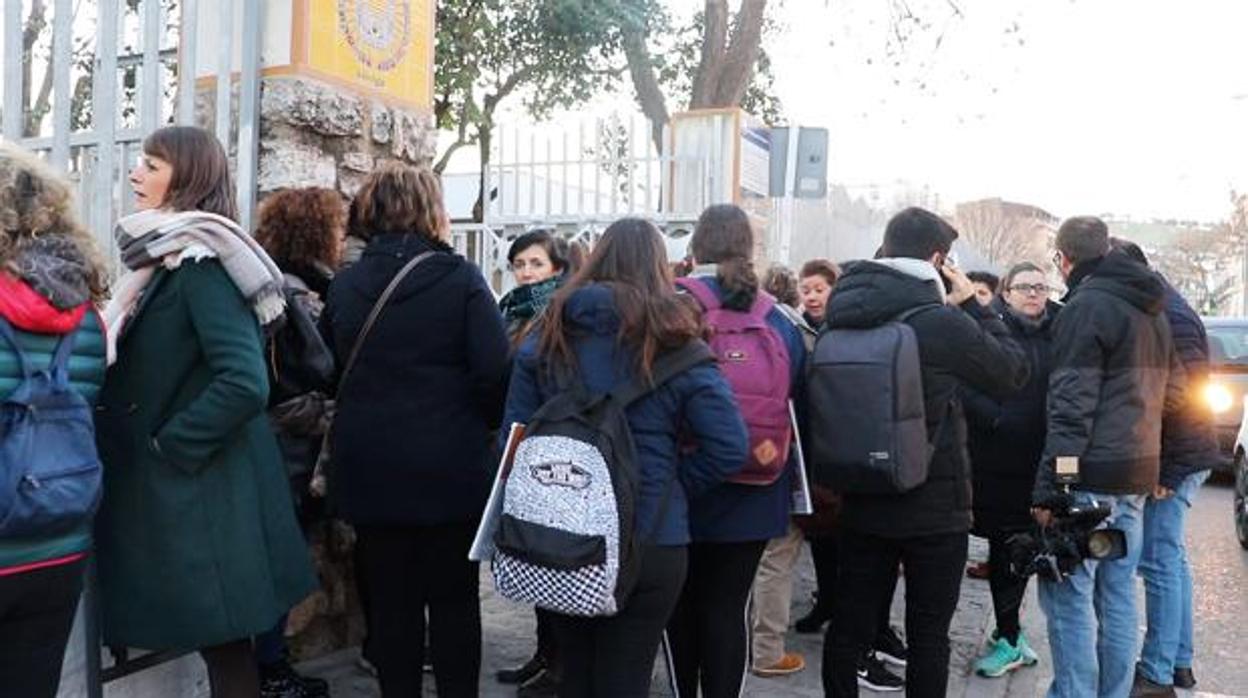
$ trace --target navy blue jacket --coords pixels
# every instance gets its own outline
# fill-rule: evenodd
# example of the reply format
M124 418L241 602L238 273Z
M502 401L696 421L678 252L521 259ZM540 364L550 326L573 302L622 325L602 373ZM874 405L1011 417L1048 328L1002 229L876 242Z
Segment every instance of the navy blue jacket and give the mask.
M628 407L626 414L633 433L640 472L636 527L640 535L660 545L685 545L690 542L688 499L703 494L743 467L748 453L748 436L730 387L717 367L709 364L691 368ZM564 308L565 326L571 328L580 376L589 392L602 393L631 381L636 367L635 352L619 344L619 321L612 292L606 286L592 285L575 291ZM529 336L518 351L504 414L504 424L526 423L535 411L555 393L544 376L548 374L538 355L537 336ZM680 453L677 438L685 433L692 437L699 446L693 453ZM661 521L659 508L669 487L671 491Z
M331 284L320 324L339 365L343 366L374 303L400 268L413 257L431 248L441 252L420 264L402 281L364 343L356 364L339 389L331 441L333 465L329 481L331 501L348 522L365 524L428 525L471 522L480 518L489 489L492 455L490 432L500 418L509 347L501 315L479 269L447 247L416 235L383 234L372 238L359 262L339 273Z
M1207 335L1202 320L1172 285L1167 282L1165 296L1165 313L1169 322L1175 351L1185 370L1188 389L1179 409L1167 412L1163 419L1160 484L1174 490L1189 475L1212 468L1222 460L1214 430L1213 415L1204 402L1197 387L1202 386L1208 381L1210 369Z
M784 536L791 512L793 479L796 475L796 448L790 450L789 465L776 482L766 486L722 483L690 502L690 527L693 542L742 542L764 540ZM806 359L806 350L798 328L776 306L765 319L784 341L790 358L790 394L798 404ZM714 276L698 276L699 280L707 283L722 300L722 291Z

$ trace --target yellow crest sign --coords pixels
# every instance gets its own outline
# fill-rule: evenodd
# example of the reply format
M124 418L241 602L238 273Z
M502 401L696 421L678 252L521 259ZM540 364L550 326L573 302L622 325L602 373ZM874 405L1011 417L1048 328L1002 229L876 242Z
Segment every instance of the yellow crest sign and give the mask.
M434 27L434 0L309 0L307 67L327 76L378 92L381 96L413 106L429 108L432 102Z

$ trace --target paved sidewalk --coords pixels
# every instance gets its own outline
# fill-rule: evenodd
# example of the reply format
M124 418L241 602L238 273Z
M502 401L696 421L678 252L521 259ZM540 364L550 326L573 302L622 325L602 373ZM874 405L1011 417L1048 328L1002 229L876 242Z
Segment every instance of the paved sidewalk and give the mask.
M954 697L1037 696L1038 670L1022 671L1009 680L988 681L970 676L970 667L991 629L991 600L986 582L967 579L963 585L961 599L951 627L951 667L948 695ZM533 616L529 610L495 596L487 571L482 570L482 598L484 638L481 696L491 698L509 698L515 694L514 688L500 685L492 678L497 669L522 663L532 652L534 632ZM778 696L811 697L823 695L820 676L823 635L799 635L790 631L787 649L803 653L808 665L803 672L783 678L767 679L750 676L744 694L751 697ZM349 650L304 664L303 669L330 680L334 698L377 698L377 684L355 665L357 650ZM810 608L815 574L806 548L799 566L796 584L793 621ZM652 696L670 696L662 658L657 662ZM893 623L900 630L903 625L903 594L900 589L893 607ZM986 556L986 546L981 540L971 538L971 558L978 561ZM434 696L431 676L427 683L429 694ZM1038 648L1044 644L1042 635L1036 635ZM1034 598L1028 609L1034 609Z

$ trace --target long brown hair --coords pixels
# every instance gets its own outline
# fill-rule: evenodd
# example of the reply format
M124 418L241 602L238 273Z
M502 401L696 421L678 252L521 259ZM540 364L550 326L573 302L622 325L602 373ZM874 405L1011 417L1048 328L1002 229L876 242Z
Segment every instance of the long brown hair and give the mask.
M759 281L751 261L754 245L753 228L745 211L731 203L709 206L700 216L690 243L690 250L696 263L718 264L717 279L724 293L723 305L730 309L744 311L749 309L753 304L759 288Z
M583 266L554 297L543 324L539 341L540 355L549 357L551 370L566 374L575 370L576 358L564 316L564 309L570 297L578 290L592 284L601 284L611 289L620 322L619 341L637 354L637 368L645 378L650 379L655 357L664 351L676 348L699 336L701 331L699 314L693 304L675 292L661 235L651 222L638 218L623 218L609 226Z
M215 136L202 128L190 126L170 126L156 130L143 142L143 152L169 163L172 168L172 176L162 206L177 211L200 211L217 214L235 221L239 218L234 188L232 184L226 152Z

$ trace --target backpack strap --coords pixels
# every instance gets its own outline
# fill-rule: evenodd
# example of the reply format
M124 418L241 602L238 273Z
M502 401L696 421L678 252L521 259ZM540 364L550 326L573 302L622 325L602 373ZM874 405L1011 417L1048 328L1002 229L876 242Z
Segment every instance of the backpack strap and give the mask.
M640 398L652 392L682 372L701 364L716 362L716 357L707 344L701 340L690 341L679 349L665 353L656 360L653 366L651 380L647 381L639 374L626 385L611 393L613 400L623 409Z
M924 303L904 311L893 318L891 322L905 323L913 317L928 310L943 307L943 304L937 303Z
M417 266L437 253L433 251L426 251L412 258L398 271L385 288L371 309L358 335L339 376L338 390L340 394L368 335L376 323L390 298L404 278Z
M69 386L69 363L72 353L78 328L75 328L62 336L55 349L49 368L49 372L54 382L62 387Z
M718 310L722 305L716 293L706 282L696 277L684 277L676 279L677 287L691 294L706 311Z
M0 315L0 335L11 347L18 362L22 375L23 379L29 379L32 375L24 352L18 343L12 327L6 318Z
M761 323L765 323L767 316L770 312L777 304L776 299L761 288L757 291L755 299L749 311L750 317Z

